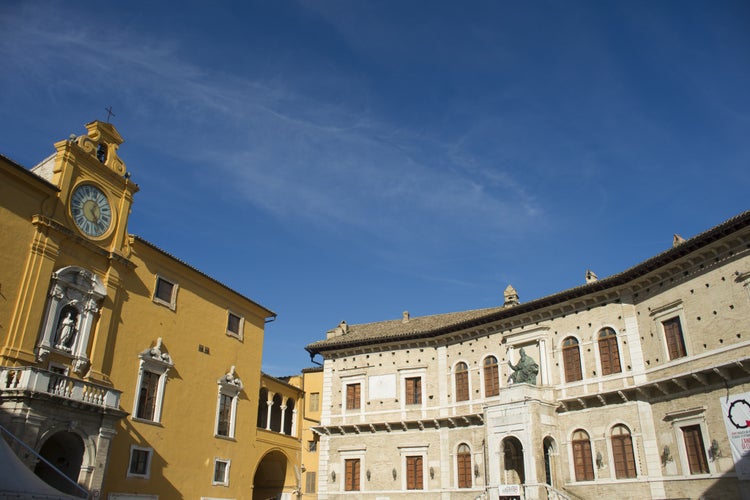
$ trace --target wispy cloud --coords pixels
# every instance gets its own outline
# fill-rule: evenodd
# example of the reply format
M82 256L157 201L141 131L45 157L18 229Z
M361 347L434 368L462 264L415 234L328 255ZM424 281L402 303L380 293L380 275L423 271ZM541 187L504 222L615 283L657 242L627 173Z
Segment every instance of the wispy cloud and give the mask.
M212 165L221 170L222 185L229 183L248 202L278 217L303 220L316 225L350 231L362 231L388 239L407 241L417 238L433 240L452 234L467 234L478 227L511 231L538 216L541 211L533 196L510 171L484 164L456 145L451 146L424 130L408 130L368 111L366 94L355 100L322 99L305 93L294 80L244 71L231 74L208 71L180 57L186 48L151 35L121 31L114 25L102 33L54 22L51 17L7 20L2 24L13 27L12 40L26 40L24 47L4 45L0 50L16 71L20 67L35 79L50 78L70 87L78 86L81 93L97 88L116 89L129 108L152 129L160 129L159 140L186 165ZM335 89L357 85L346 73L322 72L314 77ZM179 121L179 129L168 126ZM313 75L299 75L303 81Z

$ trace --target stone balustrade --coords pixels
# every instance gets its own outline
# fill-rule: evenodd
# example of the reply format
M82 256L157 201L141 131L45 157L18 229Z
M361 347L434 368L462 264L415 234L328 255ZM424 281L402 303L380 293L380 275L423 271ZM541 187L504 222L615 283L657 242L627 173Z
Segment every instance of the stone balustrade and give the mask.
M45 394L55 397L88 404L103 408L118 409L121 392L108 387L95 384L34 367L0 367L0 393L4 398L8 393L15 392Z

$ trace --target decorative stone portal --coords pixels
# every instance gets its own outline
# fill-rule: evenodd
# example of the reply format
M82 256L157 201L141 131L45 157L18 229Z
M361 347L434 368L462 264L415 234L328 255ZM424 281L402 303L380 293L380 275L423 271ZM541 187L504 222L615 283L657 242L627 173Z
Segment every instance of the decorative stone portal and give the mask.
M78 435L70 432L63 431L53 434L41 447L39 454L48 462L58 469L74 482L78 481L84 456L84 443ZM81 494L78 489L42 460L39 460L34 471L36 475L61 492L72 494Z

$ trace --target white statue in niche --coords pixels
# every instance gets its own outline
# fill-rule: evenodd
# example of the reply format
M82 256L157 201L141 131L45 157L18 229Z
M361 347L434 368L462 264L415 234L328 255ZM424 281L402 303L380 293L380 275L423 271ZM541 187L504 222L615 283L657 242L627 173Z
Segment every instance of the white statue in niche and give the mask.
M71 351L72 341L76 332L76 319L77 315L70 309L64 312L64 317L61 321L57 333L57 337L56 348L67 351Z

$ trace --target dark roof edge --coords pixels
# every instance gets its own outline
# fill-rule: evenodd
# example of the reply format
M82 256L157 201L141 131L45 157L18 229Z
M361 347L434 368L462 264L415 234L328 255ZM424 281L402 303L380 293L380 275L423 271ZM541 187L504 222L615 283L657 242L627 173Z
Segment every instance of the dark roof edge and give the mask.
M6 156L0 153L0 158L1 158L14 168L26 175L54 190L59 192L60 191L59 187L40 176L35 173L17 162Z
M473 326L477 326L532 311L542 307L547 307L592 293L604 291L627 283L671 262L687 255L721 238L750 225L750 209L726 221L624 271L601 280L576 287L469 320L422 332L406 335L394 335L337 344L325 345L327 339L310 344L304 348L312 355L354 347L397 341L415 340L447 334Z
M269 313L265 318L277 318L277 313L265 307L241 293L238 292L230 287L175 256L139 236L130 233L131 237L138 241L170 258L203 277L224 288Z

